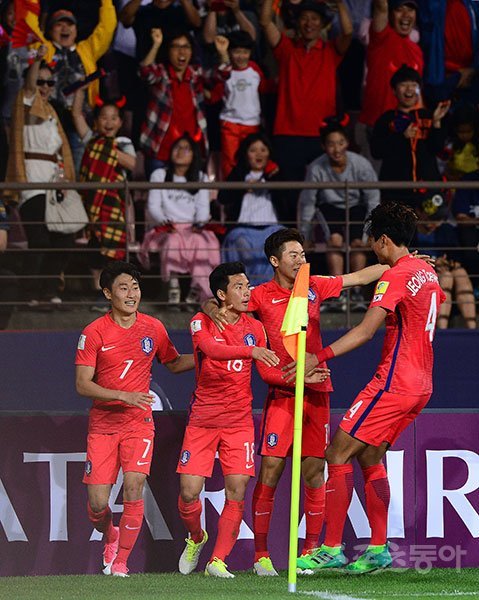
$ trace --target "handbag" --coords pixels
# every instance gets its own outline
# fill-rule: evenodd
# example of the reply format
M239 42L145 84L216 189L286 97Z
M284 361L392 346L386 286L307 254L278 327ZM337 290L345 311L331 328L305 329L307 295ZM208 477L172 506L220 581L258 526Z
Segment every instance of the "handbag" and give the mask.
M80 195L75 189L64 190L62 202L57 200L57 195L54 190L47 190L46 194L45 215L45 222L47 229L51 232L69 234L78 232L88 224L89 220Z

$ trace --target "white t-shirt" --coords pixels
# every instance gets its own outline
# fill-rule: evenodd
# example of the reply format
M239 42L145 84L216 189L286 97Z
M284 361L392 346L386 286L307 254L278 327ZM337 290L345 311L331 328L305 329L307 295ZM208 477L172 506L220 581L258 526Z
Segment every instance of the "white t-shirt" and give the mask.
M233 69L229 77L225 82L224 100L224 105L220 115L221 120L252 126L260 125L261 111L259 92L259 87L261 80L260 72L256 69L253 62L247 68L239 70Z
M270 192L261 190L258 193L246 192L243 197L240 213L237 222L241 224L264 225L277 224L277 219L272 202ZM252 171L245 177L245 181L250 182L265 181L262 172L256 172Z

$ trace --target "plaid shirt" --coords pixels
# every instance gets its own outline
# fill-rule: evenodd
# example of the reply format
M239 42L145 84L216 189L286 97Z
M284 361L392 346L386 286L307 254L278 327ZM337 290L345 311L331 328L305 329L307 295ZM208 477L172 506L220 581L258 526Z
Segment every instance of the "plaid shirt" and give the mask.
M140 67L140 77L152 86L151 98L148 104L145 120L142 125L140 140L140 146L149 156L157 156L162 142L169 127L173 110L173 104L171 79L175 72L161 63ZM194 106L196 110L197 123L202 133L205 153L209 152L206 125L206 119L202 109L204 101L204 74L201 66L190 66L186 69L183 80L189 82Z

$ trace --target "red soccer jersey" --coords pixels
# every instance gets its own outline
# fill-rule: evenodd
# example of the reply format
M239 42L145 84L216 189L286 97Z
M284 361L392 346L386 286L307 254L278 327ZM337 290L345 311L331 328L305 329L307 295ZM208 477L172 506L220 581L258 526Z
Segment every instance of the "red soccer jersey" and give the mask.
M133 326L126 329L117 324L109 313L92 322L83 330L78 343L75 364L94 367L95 371L95 383L108 389L135 392L148 392L150 383L152 362L155 356L164 364L177 358L178 352L170 340L165 328L159 320L139 312ZM106 434L134 430L150 430L154 428L151 408L144 410L126 404L120 401L102 401L93 399L89 422L89 432Z
M310 48L306 48L301 41L294 42L283 33L280 42L274 49L274 54L279 63L278 94L277 111L274 128L274 135L311 136L319 136L319 131L325 118L336 113L336 70L343 57L337 52L333 41L324 42L320 39Z
M397 100L390 85L390 80L393 74L404 64L414 68L422 75L424 63L422 50L418 44L406 37L401 36L388 24L385 29L376 33L371 25L370 32L370 40L367 51L367 73L361 112L359 118L360 122L372 127L380 116L388 110L394 109L397 105Z
M189 425L201 427L233 427L252 426L252 396L251 385L252 351L254 346L266 346L264 329L260 322L243 313L235 324L226 325L224 332L219 332L217 327L209 317L202 313L198 313L192 318L190 326L192 336L196 369L196 386L190 406Z
M292 290L281 287L274 279L253 289L248 307L250 311L256 312L265 328L271 349L280 357L279 369L293 361L284 347L281 329L284 316ZM317 354L323 348L320 330L320 303L328 298L339 297L343 284L343 277L329 277L311 276L308 297L308 311L309 319L307 333L306 352ZM328 392L334 390L329 377L325 382L307 386L317 391ZM325 367L326 363L320 365Z
M422 395L432 393L433 348L432 343L439 306L446 298L438 282L438 278L432 267L424 261L408 255L399 259L392 268L384 273L377 284L370 307L381 307L388 311L386 319L386 333L380 363L370 384L386 391L399 394Z

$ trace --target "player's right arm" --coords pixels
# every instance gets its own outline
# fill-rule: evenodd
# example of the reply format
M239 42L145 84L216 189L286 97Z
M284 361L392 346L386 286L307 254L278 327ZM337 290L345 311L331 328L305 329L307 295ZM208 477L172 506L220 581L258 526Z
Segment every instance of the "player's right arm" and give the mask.
M355 272L343 275L343 289L347 289L353 287L367 285L379 279L383 274L383 273L389 269L388 265L375 264L367 267Z
M101 402L122 401L120 402L146 410L148 406L153 405L154 399L150 394L141 392L131 392L120 390L116 390L105 388L99 385L94 381L95 371L94 367L83 365L76 365L76 389L79 395L91 398Z

